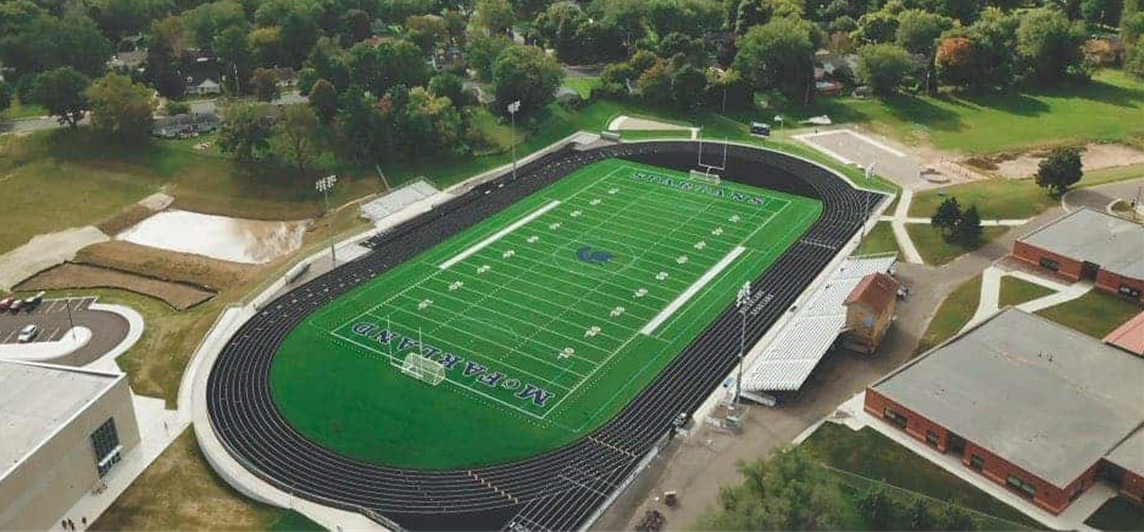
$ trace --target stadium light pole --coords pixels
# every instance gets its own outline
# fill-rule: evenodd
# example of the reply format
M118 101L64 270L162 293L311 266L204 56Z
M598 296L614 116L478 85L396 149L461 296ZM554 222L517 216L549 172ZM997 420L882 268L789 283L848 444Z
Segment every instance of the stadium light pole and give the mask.
M515 114L520 110L521 104L520 100L516 100L508 105L507 109L510 114L512 126L512 139L511 143L512 153L512 179L515 180L516 178L517 163L515 147L516 143L515 132Z
M749 280L743 284L736 297L736 305L741 317L741 324L738 363L738 374L736 381L735 406L738 406L741 401L741 390L743 374L743 367L745 347L745 325L747 305L750 299L750 292L751 288Z
M329 175L315 181L315 188L319 191L323 193L325 205L325 210L328 217L330 212L328 200L328 193L333 187L337 180L336 175ZM334 236L332 230L332 219L328 219L327 222L330 240L331 260L332 266L336 265L336 259L334 241Z

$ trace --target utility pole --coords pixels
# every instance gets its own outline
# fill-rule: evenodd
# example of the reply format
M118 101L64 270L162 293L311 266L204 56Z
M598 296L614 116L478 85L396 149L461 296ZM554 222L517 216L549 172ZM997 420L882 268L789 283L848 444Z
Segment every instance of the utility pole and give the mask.
M518 99L508 105L507 109L511 116L512 128L512 139L511 143L512 153L512 178L515 182L516 177L517 163L515 145L516 145L515 128L515 115L520 109L521 103Z
M333 187L337 180L336 175L329 175L315 181L315 188L319 191L323 193L325 206L326 216L330 217L330 210L328 200L328 193ZM327 222L330 242L331 260L331 267L336 266L336 260L334 238L332 227L333 219L328 217Z
M73 319L71 310L70 305L71 298L69 293L66 297L65 306L67 313L70 329L73 341L77 341L77 338L75 330L75 325Z

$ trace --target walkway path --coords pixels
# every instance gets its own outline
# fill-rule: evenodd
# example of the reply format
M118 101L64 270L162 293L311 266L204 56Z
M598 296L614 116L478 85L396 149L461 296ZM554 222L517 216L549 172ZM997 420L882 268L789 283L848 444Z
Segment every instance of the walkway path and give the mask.
M892 217L891 227L899 248L907 262L918 264L924 264L924 261L909 235L905 227L909 206L912 200L913 192L910 188L904 188L899 199L896 209Z
M1061 204L1067 212L1083 207L1087 207L1103 212L1118 200L1124 200L1131 201L1138 196L1144 199L1144 177L1141 178L1070 190L1062 198Z
M962 330L967 330L996 313L1000 308L999 298L1001 281L1004 276L1009 276L1045 287L1053 291L1054 293L1016 305L1018 309L1031 313L1079 298L1092 290L1093 284L1085 282L1079 282L1069 285L1047 279L1022 271L1008 271L996 266L991 266L983 271L981 291L978 306L973 316Z

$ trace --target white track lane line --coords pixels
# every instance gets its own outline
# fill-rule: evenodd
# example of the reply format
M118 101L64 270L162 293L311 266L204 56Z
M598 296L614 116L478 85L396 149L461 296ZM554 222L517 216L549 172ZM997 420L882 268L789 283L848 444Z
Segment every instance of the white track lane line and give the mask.
M640 333L650 336L655 329L665 321L736 259L747 250L742 246L737 246L725 256L709 270L705 273L641 329Z
M558 200L554 200L549 203L527 215L483 240L466 249L438 266L441 269L447 269L453 265L478 252L485 247L493 243L531 221L553 209L562 203Z

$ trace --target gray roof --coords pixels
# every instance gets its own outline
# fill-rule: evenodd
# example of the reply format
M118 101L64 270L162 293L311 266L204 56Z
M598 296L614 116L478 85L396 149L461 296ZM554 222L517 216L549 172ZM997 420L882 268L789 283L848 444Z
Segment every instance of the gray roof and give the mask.
M4 477L11 469L41 444L51 438L55 432L109 389L123 375L117 375L66 367L0 360L0 434L0 478Z
M1144 476L1144 428L1141 428L1126 439L1111 452L1106 456L1106 460L1138 475Z
M874 390L1016 465L1063 489L1144 424L1144 358L1133 356L1073 330L1011 307L1002 311L977 326L908 363L872 386Z
M1031 245L1075 260L1092 262L1111 272L1137 279L1144 279L1144 226L1103 212L1087 208L1082 208L1065 215L1047 225L1024 236L1019 240Z

